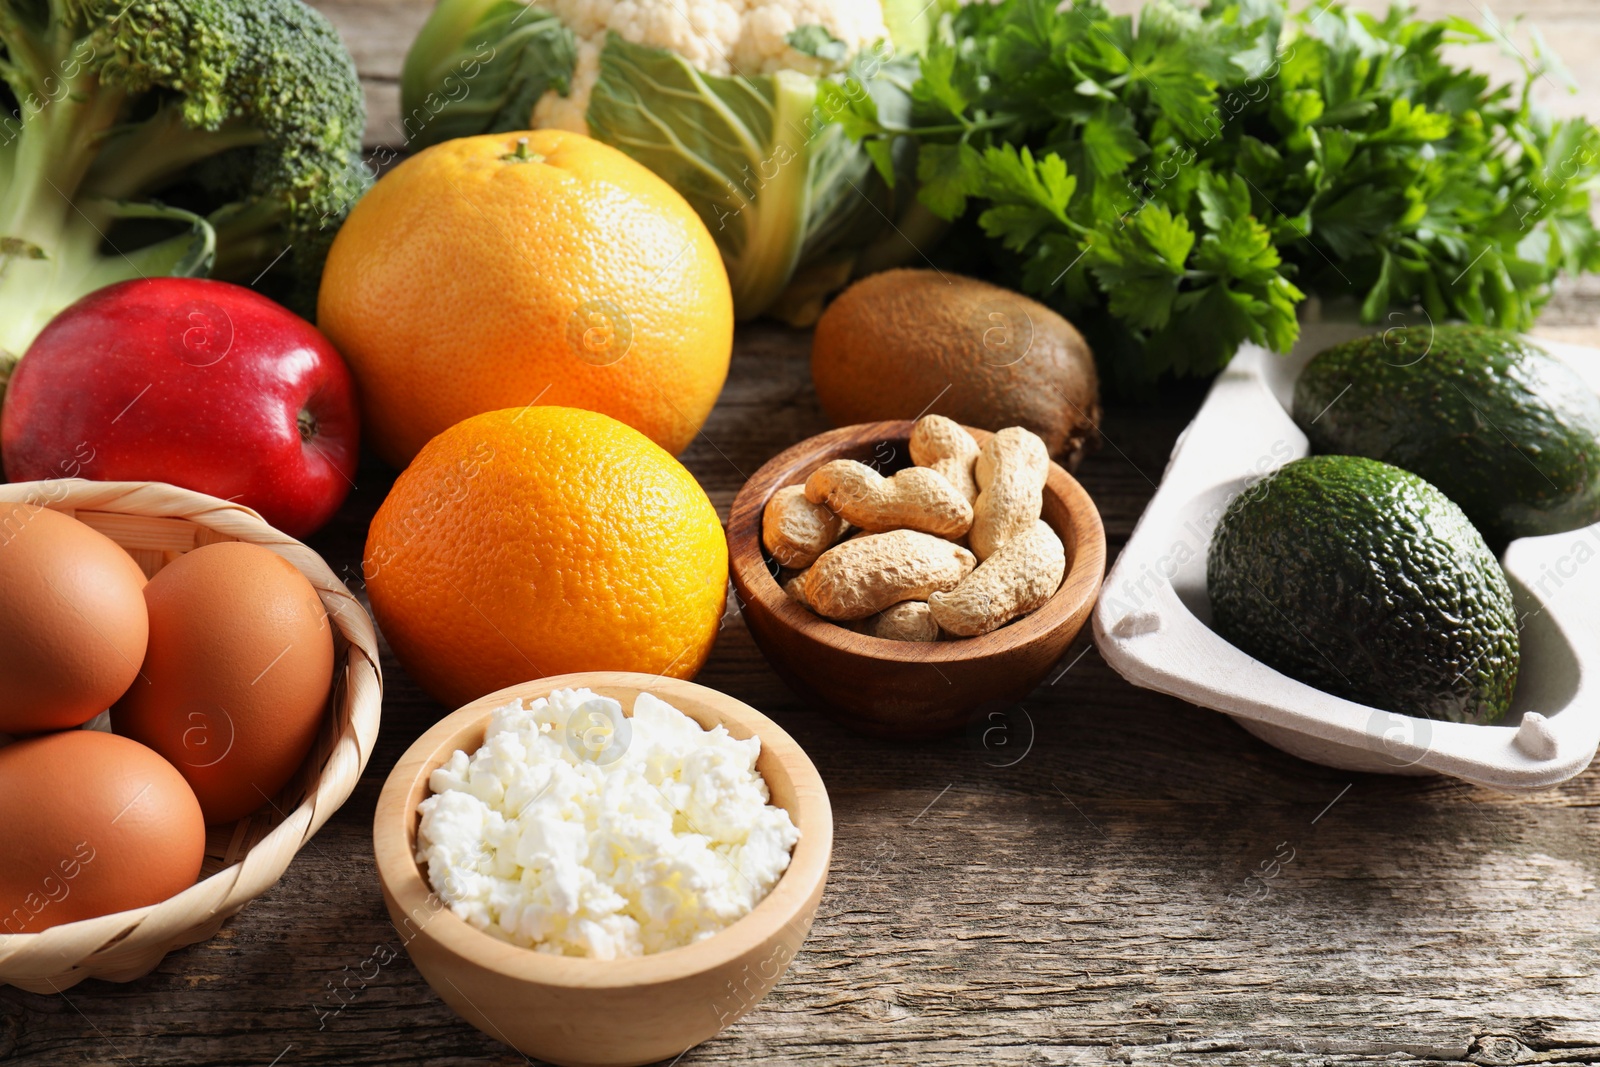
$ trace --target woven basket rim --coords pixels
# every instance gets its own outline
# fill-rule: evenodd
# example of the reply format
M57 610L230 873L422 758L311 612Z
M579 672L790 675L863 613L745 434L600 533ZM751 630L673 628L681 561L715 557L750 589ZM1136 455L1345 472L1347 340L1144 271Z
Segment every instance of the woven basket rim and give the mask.
M376 631L364 608L316 551L272 527L248 507L159 482L92 482L80 478L0 484L0 503L30 503L56 510L181 519L228 537L264 546L288 560L312 583L347 648L335 667L333 714L339 727L315 782L294 810L235 862L161 903L26 933L0 933L0 982L39 992L61 991L90 976L125 981L149 972L173 949L211 937L225 920L278 881L296 854L351 795L372 753L380 722L382 685Z

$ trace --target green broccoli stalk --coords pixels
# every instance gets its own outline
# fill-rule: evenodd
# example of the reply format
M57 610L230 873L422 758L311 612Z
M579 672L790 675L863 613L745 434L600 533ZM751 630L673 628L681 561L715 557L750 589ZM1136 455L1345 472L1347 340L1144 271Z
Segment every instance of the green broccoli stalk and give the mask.
M125 279L158 275L208 276L251 282L276 264L269 286L304 314L312 308L323 259L337 224L371 180L359 157L365 106L353 62L327 20L298 0L0 0L0 356L7 372L42 327L61 309L92 290Z

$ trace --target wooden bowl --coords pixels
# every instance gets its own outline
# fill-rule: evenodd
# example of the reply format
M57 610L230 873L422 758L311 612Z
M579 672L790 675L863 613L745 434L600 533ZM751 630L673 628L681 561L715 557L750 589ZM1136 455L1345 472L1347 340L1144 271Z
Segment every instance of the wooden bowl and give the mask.
M301 769L283 790L259 810L234 823L208 826L200 881L160 904L54 926L36 933L0 934L0 982L38 993L58 993L89 977L128 982L152 971L169 951L213 937L225 920L276 883L298 852L350 795L372 751L379 728L382 688L377 639L370 617L316 552L268 525L252 509L163 483L60 480L0 484L0 500L36 504L74 517L120 544L150 577L185 551L221 541L243 541L263 546L291 562L316 588L333 629L335 651L334 683L320 733Z
M483 696L441 720L411 746L385 781L373 825L377 866L388 911L415 965L439 996L470 1024L527 1055L567 1067L624 1067L674 1059L744 1015L778 982L809 931L826 882L832 843L832 816L826 790L813 764L792 738L758 711L728 696L696 684L659 676L618 672L585 672L543 678ZM429 794L428 776L458 749L471 752L482 746L491 712L515 698L535 699L558 689L583 687L620 701L629 715L638 692L650 691L707 728L722 724L736 738L760 737L762 745L757 767L769 786L771 802L787 810L801 833L788 868L771 892L747 915L708 939L659 953L627 959L601 960L545 954L505 942L459 919L432 890L416 860L417 807Z
M979 706L1019 700L1033 690L1063 654L1089 616L1105 571L1105 537L1098 511L1085 490L1064 468L1052 463L1044 495L1042 518L1061 536L1069 566L1058 592L1037 611L986 635L927 643L897 642L859 634L826 620L787 596L778 583L761 543L762 514L768 500L781 487L803 483L816 468L836 458L857 459L887 474L910 464L907 446L913 421L897 420L847 426L817 435L777 455L751 477L734 500L728 525L731 576L748 629L776 672L799 694L817 703L851 728L879 736L913 739L960 730ZM991 433L967 427L981 445Z

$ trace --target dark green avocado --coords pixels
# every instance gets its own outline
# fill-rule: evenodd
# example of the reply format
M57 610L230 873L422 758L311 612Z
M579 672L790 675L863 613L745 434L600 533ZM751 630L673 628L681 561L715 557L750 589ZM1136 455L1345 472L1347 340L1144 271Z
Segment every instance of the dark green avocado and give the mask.
M1518 672L1520 638L1511 593L1498 561L1459 506L1419 476L1375 460L1349 456L1313 456L1291 462L1242 491L1226 508L1209 547L1207 585L1215 631L1245 652L1289 676L1339 696L1380 709L1458 722L1486 724L1501 720L1509 710Z
M1562 532L1600 521L1600 397L1570 367L1508 331L1478 326L1443 326L1428 328L1400 328L1333 347L1312 358L1296 384L1292 415L1316 452L1366 456L1399 466L1421 476L1458 503L1492 546L1499 549L1513 538Z

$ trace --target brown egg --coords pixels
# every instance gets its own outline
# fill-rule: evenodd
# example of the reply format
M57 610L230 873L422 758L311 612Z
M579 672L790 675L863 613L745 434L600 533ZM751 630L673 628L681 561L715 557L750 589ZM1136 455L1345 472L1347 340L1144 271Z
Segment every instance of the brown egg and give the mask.
M148 748L129 739L91 730L71 730L0 747L0 908L0 933L33 933L64 923L158 903L193 885L201 868L205 843L204 821L194 793L174 767Z
M110 706L132 683L146 650L147 621L142 592L146 577L131 557L113 541L72 517L35 505L0 502L0 686L0 733L25 734L76 727Z
M317 735L331 687L334 654L331 629L316 590L291 564L265 547L229 541L198 548L174 560L152 578L144 591L150 622L149 646L138 678L112 710L113 730L150 746L171 761L193 788L209 824L235 820L271 801L304 761Z

